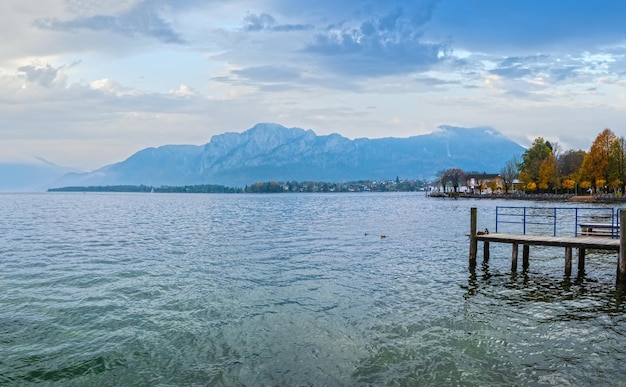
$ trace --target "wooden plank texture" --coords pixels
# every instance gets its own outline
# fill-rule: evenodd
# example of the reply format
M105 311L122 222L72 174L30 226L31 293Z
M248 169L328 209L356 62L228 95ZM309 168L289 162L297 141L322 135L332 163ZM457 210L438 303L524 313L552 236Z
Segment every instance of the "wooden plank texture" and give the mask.
M601 237L586 236L578 237L556 236L511 234L509 233L490 233L475 236L475 240L499 243L512 243L530 245L564 247L618 251L620 247L620 240Z

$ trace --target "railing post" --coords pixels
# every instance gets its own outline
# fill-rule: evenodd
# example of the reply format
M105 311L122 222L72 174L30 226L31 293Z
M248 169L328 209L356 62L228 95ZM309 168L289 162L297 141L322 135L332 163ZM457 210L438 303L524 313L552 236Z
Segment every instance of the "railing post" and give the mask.
M525 236L526 232L526 207L524 207L523 210L523 233Z
M553 219L553 236L556 236L557 229L557 225L556 220L557 222L557 211L556 206L553 211L554 214Z
M499 221L498 223L499 213L499 206L496 206L496 220L495 231L497 234L498 230L498 225Z
M469 262L470 268L474 268L476 266L477 244L476 234L477 230L477 207L471 207L470 212L470 243L469 258Z

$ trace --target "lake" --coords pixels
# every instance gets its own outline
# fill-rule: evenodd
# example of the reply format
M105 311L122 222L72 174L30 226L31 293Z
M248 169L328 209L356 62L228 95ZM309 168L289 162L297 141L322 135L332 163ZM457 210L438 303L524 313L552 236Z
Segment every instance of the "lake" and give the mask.
M40 193L34 194L0 194L0 385L241 386L313 386L534 385L626 385L626 304L615 285L616 253L588 252L584 276L563 277L563 250L558 248L532 248L529 270L510 273L511 246L492 244L490 262L483 265L481 251L475 272L468 269L469 208L478 207L479 229L495 227L495 206L551 206L555 204L492 200L455 200L427 198L421 193L274 194L125 194Z

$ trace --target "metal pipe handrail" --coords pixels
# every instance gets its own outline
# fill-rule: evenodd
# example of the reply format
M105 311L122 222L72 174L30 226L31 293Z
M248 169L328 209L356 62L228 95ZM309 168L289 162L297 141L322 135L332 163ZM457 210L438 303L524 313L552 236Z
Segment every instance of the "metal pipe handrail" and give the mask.
M616 239L619 235L619 214L620 209L616 209L604 207L543 207L509 206L496 206L496 232L501 231L501 225L521 224L522 230L522 234L526 235L533 226L546 226L551 228L552 235L556 236L559 229L558 224L558 220L562 218L558 215L568 211L573 211L574 231L574 235L578 237L578 227L580 223L595 221L610 223L611 232L610 236Z

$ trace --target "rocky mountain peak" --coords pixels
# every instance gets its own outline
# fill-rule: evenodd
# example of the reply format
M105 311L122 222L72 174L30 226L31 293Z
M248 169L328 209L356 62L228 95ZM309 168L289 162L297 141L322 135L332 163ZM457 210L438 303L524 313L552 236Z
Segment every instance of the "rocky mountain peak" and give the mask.
M468 170L478 170L497 173L511 157L522 154L524 149L492 128L485 127L469 128L442 126L439 131L429 134L403 138L360 139L352 140L337 134L318 136L313 131L299 128L288 128L278 124L260 123L241 133L229 132L213 136L207 145L192 148L174 145L141 151L124 161L87 174L74 174L58 182L54 186L79 185L87 181L92 185L135 184L166 185L201 184L220 184L240 187L260 181L302 181L309 180L335 182L339 181L388 179L397 177L429 179L440 170L453 167Z

